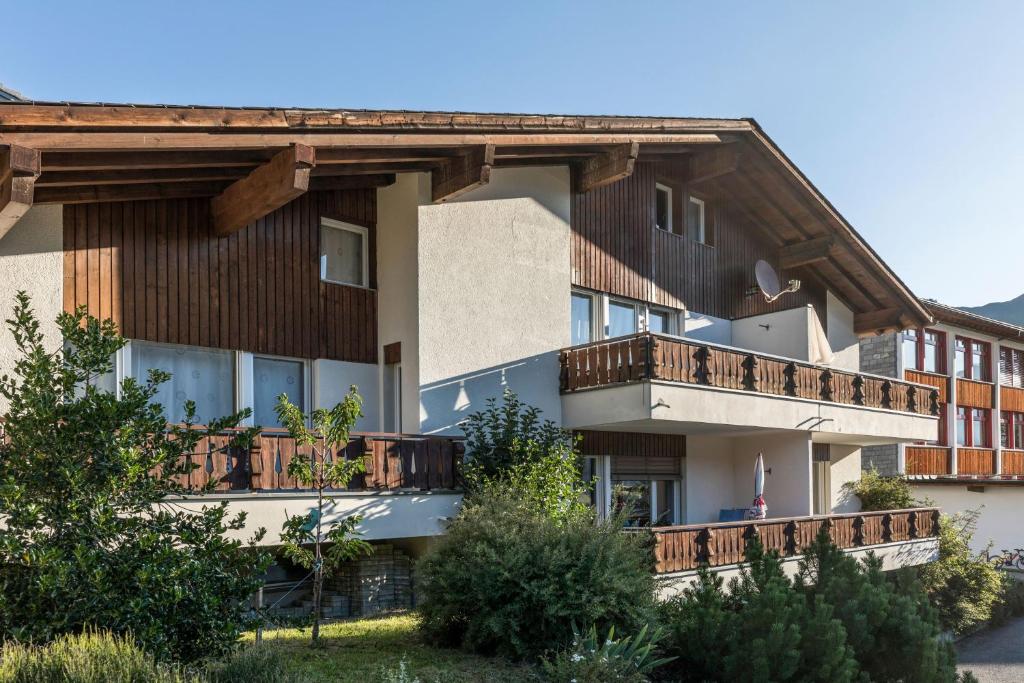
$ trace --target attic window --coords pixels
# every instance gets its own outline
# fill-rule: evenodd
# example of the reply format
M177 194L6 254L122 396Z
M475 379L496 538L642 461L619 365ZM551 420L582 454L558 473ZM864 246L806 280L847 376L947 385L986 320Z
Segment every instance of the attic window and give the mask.
M656 227L661 230L668 232L672 232L672 188L657 182L656 187Z

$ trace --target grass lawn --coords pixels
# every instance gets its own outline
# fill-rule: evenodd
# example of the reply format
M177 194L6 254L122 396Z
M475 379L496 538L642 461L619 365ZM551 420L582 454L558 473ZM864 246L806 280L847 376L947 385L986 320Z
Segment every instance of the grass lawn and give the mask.
M405 660L410 682L416 676L422 683L449 682L455 683L472 682L517 683L536 680L529 668L500 659L481 657L454 650L436 648L422 642L418 632L418 617L413 613L394 616L346 621L326 625L321 628L322 648L311 649L309 630L281 629L264 631L264 640L267 645L278 650L289 664L290 672L302 680L317 681L349 681L361 683L372 683L386 679L383 674L387 669L397 672L400 661Z

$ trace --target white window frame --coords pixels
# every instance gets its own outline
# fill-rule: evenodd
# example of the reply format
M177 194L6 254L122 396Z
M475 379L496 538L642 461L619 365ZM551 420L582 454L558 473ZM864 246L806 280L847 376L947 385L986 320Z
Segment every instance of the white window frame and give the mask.
M669 233L673 232L673 191L671 187L662 183L656 183L656 199L658 192L665 192L667 195L667 205L668 203L667 221L668 225L663 228L657 225L657 214L655 217L655 224L657 228ZM655 206L655 212L657 209L657 200Z
M302 363L303 379L303 409L307 417L307 426L309 426L309 416L312 412L313 401L315 394L313 390L313 383L312 360L308 359L260 353L240 352L235 352L238 356L238 370L237 374L239 386L235 396L239 399L246 397L248 403L239 403L235 410L240 410L244 407L252 408L252 415L244 421L244 426L255 426L255 358Z
M636 330L633 335L646 330L646 321L644 316L645 310L645 305L639 302L621 298L608 296L606 297L605 312L604 339L612 338L610 334L610 306L614 304L625 307L627 306L633 308L634 324Z
M676 334L676 328L678 313L668 308L657 306L647 306L644 321L643 329L649 332L649 320L653 314L665 315L667 322L664 334L668 334L672 335Z
M691 195L687 196L687 210L686 214L688 223L689 210L689 204L692 203L696 204L700 210L699 230L698 235L693 241L707 245L706 222L706 203L704 199ZM691 230L692 226L687 224L687 231Z
M320 241L321 245L319 271L321 281L341 285L369 289L369 231L366 227L338 220L322 217L320 223L321 237ZM348 231L360 235L362 246L362 284L357 284L329 279L326 274L326 266L325 255L323 251L323 240L322 235L325 228Z
M237 412L243 407L240 365L238 355L242 352L215 347L165 342L155 342L148 340L129 340L117 353L115 358L116 394L118 399L123 399L121 385L122 380L131 376L133 344L145 344L206 350L211 351L226 351L232 354L232 362L234 378L233 385L232 411ZM141 384L146 378L134 378ZM244 420L240 423L244 426L249 426ZM167 406L163 407L167 413Z
M599 341L605 337L604 331L606 330L603 322L606 318L606 302L602 300L608 298L600 294L583 289L571 288L570 305L571 307L571 297L574 295L589 298L591 302L591 325L590 334L591 342ZM570 343L571 341L571 329L570 331Z

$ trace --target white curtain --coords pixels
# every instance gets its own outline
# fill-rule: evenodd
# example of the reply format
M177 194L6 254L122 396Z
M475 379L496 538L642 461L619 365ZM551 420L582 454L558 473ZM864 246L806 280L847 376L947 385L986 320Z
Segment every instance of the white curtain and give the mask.
M255 357L253 361L254 385L254 424L266 427L278 427L282 426L276 415L275 408L279 394L286 394L290 402L305 411L303 362Z
M184 402L192 399L196 404L196 422L202 424L234 412L234 386L233 355L230 351L142 342L132 342L131 354L132 376L142 383L147 379L149 369L158 369L171 373L171 379L161 385L153 401L163 405L169 422L181 422L184 418Z
M834 362L835 358L827 337L816 312L812 306L810 312L810 322L811 328L809 332L809 361L816 364L828 365Z

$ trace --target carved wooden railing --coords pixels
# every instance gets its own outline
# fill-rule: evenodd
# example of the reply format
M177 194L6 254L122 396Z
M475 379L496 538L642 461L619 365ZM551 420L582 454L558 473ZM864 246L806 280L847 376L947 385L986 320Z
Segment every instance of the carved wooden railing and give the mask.
M461 440L449 437L408 435L388 433L353 433L347 446L340 453L330 452L330 458L363 459L366 472L354 477L347 489L353 491L391 490L449 490L458 488L457 468L463 457L464 445ZM288 465L297 454L309 455L311 447L298 445L284 430L264 430L249 448L231 447L230 443L236 432L230 431L202 438L190 458L197 468L179 479L179 483L190 489L200 489L213 479L217 492L242 491L298 491L303 489L288 473Z
M704 564L714 567L744 562L747 542L756 535L767 550L776 551L783 557L798 556L815 539L822 525L826 525L833 542L841 549L870 547L889 543L937 537L939 526L939 508L931 507L899 510L820 516L771 519L755 521L650 528L655 538L654 548L656 573L662 574L693 570Z
M935 387L886 377L847 371L765 354L659 334L643 333L564 349L560 353L560 390L565 393L596 387L645 380L657 380L844 404L935 416L939 415L939 393Z

